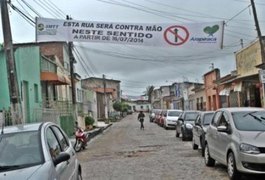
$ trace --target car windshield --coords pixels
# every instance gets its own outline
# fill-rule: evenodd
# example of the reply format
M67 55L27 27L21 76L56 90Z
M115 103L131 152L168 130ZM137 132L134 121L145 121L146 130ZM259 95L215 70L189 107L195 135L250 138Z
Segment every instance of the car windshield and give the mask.
M181 111L169 111L168 114L168 116L177 116L178 117L181 113Z
M32 166L43 163L43 157L40 144L39 138L38 131L31 131L29 132L23 132L15 133L1 134L0 137L0 172L3 171L18 169L26 167Z
M197 117L199 113L197 112L188 112L190 113L186 113L185 117L185 121L195 121L195 120Z
M211 123L212 119L214 113L208 113L204 115L203 121L203 125L209 125Z
M232 114L234 122L235 125L238 130L247 131L265 131L265 111L246 111L244 112L233 112Z

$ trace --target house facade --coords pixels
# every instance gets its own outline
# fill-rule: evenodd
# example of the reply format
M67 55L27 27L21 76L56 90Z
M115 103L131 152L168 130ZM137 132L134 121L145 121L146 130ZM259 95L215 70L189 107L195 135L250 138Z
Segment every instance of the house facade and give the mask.
M90 78L83 79L81 80L82 84L82 88L86 90L93 90L96 92L97 110L97 119L104 119L108 118L108 115L114 111L113 107L113 103L116 101L120 101L121 100L120 87L120 81L116 80L99 78L94 77L90 77Z
M29 123L37 121L34 117L34 110L42 107L41 87L40 78L40 69L41 65L40 62L41 60L39 48L31 45L27 46L20 46L16 45L14 48L14 52L16 68L17 78L21 104L22 114L22 122ZM1 83L0 90L0 110L9 110L10 106L10 103L7 77L6 56L3 49L0 52L0 70L1 74L0 79Z

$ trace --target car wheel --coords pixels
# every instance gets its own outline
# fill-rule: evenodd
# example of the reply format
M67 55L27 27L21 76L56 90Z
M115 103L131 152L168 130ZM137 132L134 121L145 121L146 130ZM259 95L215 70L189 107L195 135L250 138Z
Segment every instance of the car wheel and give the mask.
M185 133L182 132L182 141L185 141L186 139Z
M176 137L179 137L180 134L176 131Z
M193 143L193 150L197 150L198 149L198 145L196 144L195 143L194 139L192 139Z
M207 144L206 143L205 149L204 158L206 166L207 166L211 167L215 165L215 160L212 158L211 157L209 153L209 149Z
M235 180L240 179L240 173L237 171L235 157L234 159L234 155L231 151L228 155L227 162L227 169L228 175L231 180Z
M202 157L204 157L205 151L205 143L202 139L201 137L200 141L201 147Z
M80 140L76 140L74 147L75 151L78 152L82 149L82 141Z

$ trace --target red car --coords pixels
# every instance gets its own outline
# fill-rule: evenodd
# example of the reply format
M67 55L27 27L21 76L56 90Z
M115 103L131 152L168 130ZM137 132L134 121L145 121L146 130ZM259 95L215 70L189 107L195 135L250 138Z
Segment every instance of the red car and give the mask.
M159 124L160 115L162 111L163 110L159 109L155 112L155 118L154 122L158 124Z

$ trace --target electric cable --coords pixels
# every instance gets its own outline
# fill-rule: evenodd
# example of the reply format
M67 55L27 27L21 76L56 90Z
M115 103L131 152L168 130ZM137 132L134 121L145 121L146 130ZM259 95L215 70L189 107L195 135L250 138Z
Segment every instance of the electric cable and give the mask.
M42 17L42 15L37 12L34 8L25 1L23 0L21 0L27 7L39 17Z

